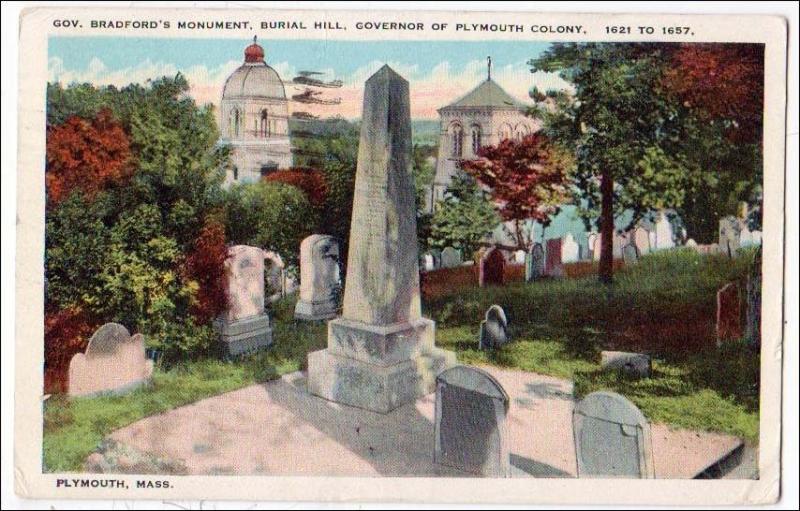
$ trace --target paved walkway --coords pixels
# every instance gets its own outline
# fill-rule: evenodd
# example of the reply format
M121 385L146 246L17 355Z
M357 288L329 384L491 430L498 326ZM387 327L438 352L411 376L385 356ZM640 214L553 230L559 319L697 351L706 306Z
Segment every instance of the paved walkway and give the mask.
M433 463L433 394L384 415L332 403L306 393L305 374L296 372L277 380L227 393L141 420L112 434L107 445L121 446L157 459L180 463L184 473L319 476L467 476L463 473ZM485 367L505 388L511 399L508 426L512 471L514 477L575 477L576 465L571 422L573 405L572 382L530 373ZM657 478L692 478L741 443L731 436L688 431L674 431L662 425L654 425L652 429L654 460ZM94 454L87 462L87 469L98 471L126 471L124 466L101 462L103 455Z

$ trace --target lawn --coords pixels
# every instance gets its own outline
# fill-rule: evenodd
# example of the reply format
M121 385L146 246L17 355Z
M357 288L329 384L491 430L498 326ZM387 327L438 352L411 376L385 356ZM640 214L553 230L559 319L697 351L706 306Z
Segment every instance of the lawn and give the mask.
M636 265L617 271L613 287L600 286L594 278L546 280L531 284L513 283L503 287L461 289L455 294L442 293L425 301L424 313L437 321L437 344L456 351L461 363L495 365L573 379L577 397L599 389L610 389L623 394L636 403L650 420L690 428L722 432L741 436L750 444L758 442L759 355L741 342L730 342L717 349L714 340L715 292L726 282L744 277L751 253L733 260L716 256L701 256L687 249L647 255ZM188 362L167 370L157 368L152 385L123 396L72 399L54 395L45 402L44 439L44 471L76 471L107 434L139 419L208 397L274 378L305 367L305 353L326 346L326 325L292 321L293 298L278 302L272 311L275 343L270 349L234 362L210 360ZM654 356L654 373L651 378L635 381L618 374L600 372L599 352L606 348L645 351ZM504 306L510 321L515 341L490 354L477 349L479 323L487 307L494 303Z

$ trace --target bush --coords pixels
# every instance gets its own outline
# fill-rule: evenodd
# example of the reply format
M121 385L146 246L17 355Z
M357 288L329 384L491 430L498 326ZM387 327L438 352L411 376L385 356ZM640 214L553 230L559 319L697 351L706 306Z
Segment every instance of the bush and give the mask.
M282 183L267 181L260 181L255 183L245 183L232 186L228 193L227 204L226 230L230 243L250 245L278 253L287 265L296 267L298 263L298 256L300 244L303 239L317 230L319 218L302 192L293 186Z
M226 308L228 301L224 278L225 274L225 262L227 255L224 226L217 220L208 220L194 244L192 250L184 260L182 273L184 278L197 287L190 306L190 313L199 324L206 324L215 318Z
M76 306L59 310L50 310L45 312L44 344L45 348L44 365L45 370L44 379L45 393L66 392L67 388L69 362L75 354L84 351L89 339L98 325L86 311Z

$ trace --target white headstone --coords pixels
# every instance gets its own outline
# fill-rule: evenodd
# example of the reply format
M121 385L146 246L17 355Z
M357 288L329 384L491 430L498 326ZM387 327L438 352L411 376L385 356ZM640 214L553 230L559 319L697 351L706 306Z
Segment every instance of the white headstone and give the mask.
M667 249L675 247L675 237L672 225L666 213L659 212L655 227L655 245L654 247L656 250Z
M70 361L68 373L68 396L86 396L104 393L123 393L149 381L153 371L153 362L147 359L145 353L144 337L140 334L131 336L124 326L114 323L106 323L97 330L90 339L85 352L74 355Z
M561 254L562 263L570 263L580 261L580 247L571 233L567 233L562 241Z
M441 257L441 261L442 267L446 268L459 267L462 263L462 256L460 251L452 247L445 247L442 251Z
M316 234L306 238L301 242L300 251L300 296L295 308L295 318L309 320L321 320L333 318L337 314L341 283L339 267L339 244L333 236Z

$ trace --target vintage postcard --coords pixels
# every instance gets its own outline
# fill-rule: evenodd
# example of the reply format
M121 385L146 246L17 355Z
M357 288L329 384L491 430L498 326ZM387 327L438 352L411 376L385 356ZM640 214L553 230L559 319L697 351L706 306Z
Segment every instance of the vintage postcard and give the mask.
M30 498L227 499L456 503L532 503L747 504L775 502L780 492L785 86L787 28L781 17L287 10L119 9L33 8L22 13L20 37L15 469L17 494Z

